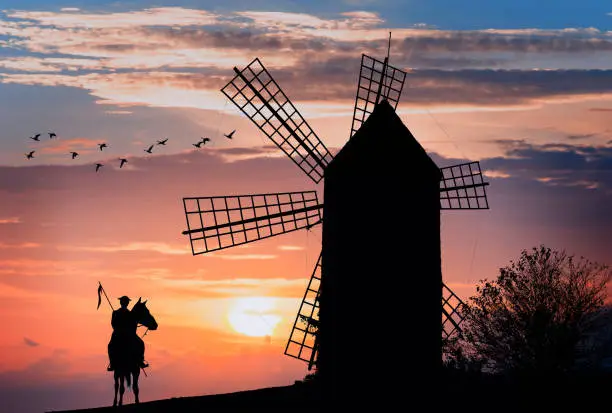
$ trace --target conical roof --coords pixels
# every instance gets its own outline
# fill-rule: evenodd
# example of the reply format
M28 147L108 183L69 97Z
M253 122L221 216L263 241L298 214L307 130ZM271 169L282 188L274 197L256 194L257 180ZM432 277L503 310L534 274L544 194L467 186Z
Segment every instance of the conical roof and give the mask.
M404 168L410 171L417 172L421 179L430 178L439 182L440 176L439 169L410 131L404 124L388 101L384 100L375 106L372 112L354 135L336 155L331 163L327 166L326 174L332 173L342 165L342 169L347 168L349 164L359 165L368 169L372 167L381 167L385 169Z

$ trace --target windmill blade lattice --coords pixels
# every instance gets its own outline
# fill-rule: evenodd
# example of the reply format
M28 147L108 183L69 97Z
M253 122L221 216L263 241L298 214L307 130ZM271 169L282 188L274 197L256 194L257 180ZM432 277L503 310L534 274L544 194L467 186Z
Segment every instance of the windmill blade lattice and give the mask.
M441 175L440 186L440 193L441 209L489 209L485 187L490 183L484 182L479 162L477 161L440 168Z
M297 165L317 184L323 178L324 170L333 157L326 147L265 68L259 59L255 58L248 66L241 71L235 68L236 76L227 84L221 90L237 107Z
M314 270L312 274L297 315L288 341L285 350L284 354L307 362L310 371L316 364L318 353L318 348L317 333L319 326L319 297L321 278L321 258L322 254L320 254Z
M442 334L444 339L447 339L461 332L460 324L462 323L463 317L461 313L461 309L465 304L447 285L443 283L442 298Z
M319 204L316 190L297 192L276 193L230 196L192 197L183 198L184 207L188 229L182 233L189 236L193 255L197 255L238 245L313 226L321 222L321 211L323 206Z
M389 65L384 62L366 55L362 54L359 80L354 109L353 119L350 134L350 139L369 116L377 102L378 91L381 90L381 96L387 99L395 110L401 95L406 76L406 72Z

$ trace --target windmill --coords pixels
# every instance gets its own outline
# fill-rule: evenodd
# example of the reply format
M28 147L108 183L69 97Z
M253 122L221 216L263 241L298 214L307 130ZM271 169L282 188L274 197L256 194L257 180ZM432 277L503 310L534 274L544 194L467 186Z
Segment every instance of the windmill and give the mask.
M312 273L284 353L308 363L309 369L316 366L327 395L340 399L353 395L361 389L354 384L355 377L371 377L368 392L378 394L393 388L386 370L393 366L426 374L441 366L441 339L457 332L461 321L458 309L462 302L441 280L440 209L489 209L479 162L472 162L441 168L436 166L395 112L407 73L388 64L388 57L381 61L363 54L349 140L334 157L282 90L257 57L242 70L234 67L235 77L220 90L316 184L324 178L324 203L320 202L316 191L310 191L182 198L188 228L182 233L189 236L193 255L203 254L322 224L322 250Z

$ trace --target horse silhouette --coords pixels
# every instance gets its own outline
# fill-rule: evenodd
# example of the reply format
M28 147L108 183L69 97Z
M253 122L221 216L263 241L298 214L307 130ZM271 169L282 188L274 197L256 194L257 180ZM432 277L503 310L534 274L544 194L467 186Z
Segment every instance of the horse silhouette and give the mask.
M135 403L139 404L139 387L138 382L140 374L140 368L141 357L136 343L138 339L135 331L133 337L128 337L126 343L125 341L118 343L117 350L113 363L114 367L114 396L113 407L119 406L123 406L123 398L125 391L125 386L124 382L127 382L127 388L131 386L135 397ZM130 311L130 315L133 319L135 325L141 324L151 330L156 330L158 326L156 320L150 313L146 305L147 299L143 303L140 297Z

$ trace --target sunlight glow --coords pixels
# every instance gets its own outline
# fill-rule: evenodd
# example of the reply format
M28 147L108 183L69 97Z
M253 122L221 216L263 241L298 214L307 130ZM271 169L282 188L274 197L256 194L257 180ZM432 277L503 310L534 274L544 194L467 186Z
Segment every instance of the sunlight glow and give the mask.
M237 299L227 316L231 327L237 332L248 336L255 337L271 336L277 324L281 321L281 317L271 313L275 306L275 299L267 297L247 297Z

